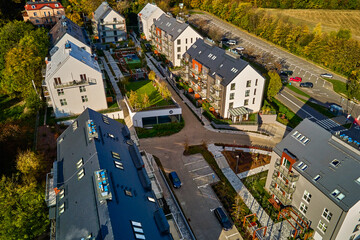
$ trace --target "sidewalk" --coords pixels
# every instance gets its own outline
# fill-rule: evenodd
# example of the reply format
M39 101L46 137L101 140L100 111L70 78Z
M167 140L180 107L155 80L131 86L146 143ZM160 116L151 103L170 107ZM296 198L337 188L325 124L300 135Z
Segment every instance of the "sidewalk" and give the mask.
M260 205L254 198L248 190L243 184L240 179L232 170L229 166L225 158L221 152L223 150L222 146L216 146L213 144L209 144L208 149L213 155L216 161L224 174L240 197L242 198L244 202L251 211L252 213L256 213L259 221L262 226L267 226L268 228L266 235L264 239L268 239L287 240L290 235L292 228L288 222L284 221L274 224L274 223L265 211ZM257 168L257 170L253 169L254 174L260 172L261 169Z
M116 83L117 82L122 79L124 78L124 77L117 64L111 55L108 51L104 51L104 53L114 73L116 78L117 78L117 79Z

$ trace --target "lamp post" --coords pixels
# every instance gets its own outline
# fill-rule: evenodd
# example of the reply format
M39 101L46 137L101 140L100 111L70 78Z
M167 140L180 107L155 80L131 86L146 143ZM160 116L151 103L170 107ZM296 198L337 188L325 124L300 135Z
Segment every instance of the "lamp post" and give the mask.
M239 155L237 155L236 158L237 162L236 160L236 175L238 172L238 165L239 159Z

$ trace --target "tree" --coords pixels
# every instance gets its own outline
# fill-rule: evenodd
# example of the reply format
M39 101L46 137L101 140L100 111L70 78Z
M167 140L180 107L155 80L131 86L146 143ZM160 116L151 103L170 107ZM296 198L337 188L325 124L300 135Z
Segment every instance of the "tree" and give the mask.
M128 101L129 99L129 103L135 110L137 107L138 100L139 96L138 98L138 93L136 91L132 91L131 89L129 96Z
M161 84L159 86L159 91L162 97L166 99L169 99L171 97L171 93L167 87L165 82L161 82Z
M201 0L191 0L191 3L190 4L192 8L199 8L201 5Z
M144 109L145 108L149 107L150 104L149 97L147 94L148 93L146 93L142 95L143 105Z
M274 96L275 97L282 87L282 84L281 79L277 72L272 70L268 72L269 78L270 78L267 91L267 97L270 102Z
M119 12L122 13L124 13L130 6L130 4L128 0L124 0L126 1L118 1L115 6L114 9Z
M235 198L235 201L232 207L232 210L231 215L233 216L235 223L241 223L242 219L245 217L246 213L246 207L244 203L238 194Z
M353 71L349 77L347 83L347 88L348 96L350 99L354 98L358 98L356 99L360 100L360 70L355 70L357 71Z
M33 176L37 177L42 172L44 168L42 162L43 158L39 155L32 151L28 150L24 151L20 151L18 155L16 160L17 164L17 168L20 172L26 176Z
M155 72L151 70L148 75L149 80L154 81L156 77L156 76Z

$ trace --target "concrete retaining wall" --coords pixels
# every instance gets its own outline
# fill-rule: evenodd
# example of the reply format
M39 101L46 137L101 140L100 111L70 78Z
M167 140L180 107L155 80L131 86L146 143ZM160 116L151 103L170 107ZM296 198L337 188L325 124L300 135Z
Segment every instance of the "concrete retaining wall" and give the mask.
M272 115L269 115L259 114L261 122L262 123L275 123L276 121L277 116L276 114Z
M233 125L217 124L213 122L211 122L211 124L214 128L221 129L236 130L253 131L258 131L258 125Z

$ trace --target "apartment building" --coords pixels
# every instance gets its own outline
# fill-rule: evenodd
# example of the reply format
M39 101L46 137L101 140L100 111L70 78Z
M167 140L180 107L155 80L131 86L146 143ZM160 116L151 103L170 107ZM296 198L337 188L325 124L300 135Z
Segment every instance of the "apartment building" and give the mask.
M85 31L79 26L64 16L61 17L61 18L53 27L49 32L51 48L50 54L63 45L67 42L69 41L91 53L91 49L90 44L87 39Z
M127 32L125 18L117 12L110 7L108 3L105 0L97 9L93 14L93 19L92 21L95 38L99 39L103 43L122 41L127 39Z
M305 119L273 149L270 167L265 187L271 194L278 205L291 206L310 226L314 231L314 240L352 240L360 238L360 155L359 142L346 136L346 132L333 134L310 120Z
M140 33L144 33L145 37L147 40L151 40L151 27L156 20L165 12L160 9L160 8L155 5L157 4L147 3L147 5L139 12L138 17L138 25Z
M30 21L33 25L40 26L52 26L62 18L60 17L65 15L65 11L63 6L62 6L60 2L51 0L47 1L36 1L34 0L30 2L26 2L25 9L22 14L23 14L23 18L25 22Z
M231 118L235 122L241 121L241 116L254 112L258 112L261 107L264 92L265 80L263 76L259 73L245 61L241 59L239 55L230 51L227 51L216 46L214 42L209 39L199 39L184 53L184 63L186 67L186 79L195 92L199 94L204 99L208 99L217 112L225 118Z
M57 138L57 159L53 164L52 175L48 179L47 185L53 188L56 194L54 203L50 209L51 229L51 239L68 240L90 239L97 240L142 239L173 240L169 225L152 189L152 185L146 171L142 157L137 147L130 138L130 132L126 126L88 108Z
M101 71L97 62L91 54L82 48L69 41L57 48L50 58L46 59L46 71L45 78L43 85L44 94L49 105L53 107L55 115L58 118L82 113L88 106L96 110L106 109L107 105L103 80Z
M183 55L191 46L198 39L202 39L202 36L200 35L186 23L182 20L176 19L166 14L162 14L157 20L155 20L151 28L151 35L153 44L158 52L164 54L173 66L181 66L181 60Z

